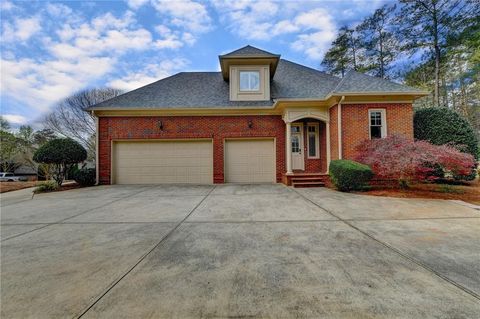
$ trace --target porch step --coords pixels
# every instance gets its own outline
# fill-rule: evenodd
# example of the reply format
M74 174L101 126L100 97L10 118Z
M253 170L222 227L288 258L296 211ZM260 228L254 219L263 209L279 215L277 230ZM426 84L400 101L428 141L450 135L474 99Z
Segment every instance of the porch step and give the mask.
M296 188L309 187L324 187L325 185L326 184L322 181L303 181L301 182L292 182L292 186Z
M321 187L325 186L326 178L327 180L328 176L323 174L296 174L293 178L292 176L291 182L293 187Z

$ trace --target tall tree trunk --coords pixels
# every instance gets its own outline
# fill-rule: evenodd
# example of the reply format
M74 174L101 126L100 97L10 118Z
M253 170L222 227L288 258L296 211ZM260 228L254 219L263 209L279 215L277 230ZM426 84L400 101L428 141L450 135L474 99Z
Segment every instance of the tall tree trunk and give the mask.
M438 34L438 19L436 5L434 1L433 6L433 13L432 11L433 19L433 23L434 41L435 65L435 76L434 99L434 106L438 107L440 104L439 90L440 84L439 74L440 72L440 52Z
M383 36L381 31L379 31L379 50L380 68L380 77L383 78L384 78L385 73L384 66L384 61L383 42Z

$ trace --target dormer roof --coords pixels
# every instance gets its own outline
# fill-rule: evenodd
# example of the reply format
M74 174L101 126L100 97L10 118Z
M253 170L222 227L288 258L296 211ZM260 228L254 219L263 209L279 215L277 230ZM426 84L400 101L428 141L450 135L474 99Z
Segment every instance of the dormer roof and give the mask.
M273 78L278 65L280 59L280 55L271 53L257 48L249 45L248 45L239 49L223 55L219 55L219 59L221 68L221 72L224 80L229 80L229 69L231 65L269 65L270 69L270 77Z

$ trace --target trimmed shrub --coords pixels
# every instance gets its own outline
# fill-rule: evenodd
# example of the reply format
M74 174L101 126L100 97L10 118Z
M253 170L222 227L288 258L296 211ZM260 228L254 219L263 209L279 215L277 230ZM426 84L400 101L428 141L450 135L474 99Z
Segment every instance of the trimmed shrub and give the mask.
M77 142L68 138L58 138L50 141L41 146L34 154L33 159L35 162L45 164L51 164L52 168L52 176L60 187L65 178L66 172L74 165L85 160L87 157L87 151Z
M414 137L419 140L425 140L433 144L438 145L450 144L463 152L471 154L477 159L479 158L479 142L472 127L467 120L462 117L457 113L447 108L424 108L416 111L414 115Z
M35 188L34 193L40 193L54 191L58 189L59 188L58 184L54 181L47 181L42 183Z
M366 140L357 147L357 155L355 159L359 162L370 166L377 177L381 179L398 181L401 186L407 186L409 182L426 180L433 181L445 176L456 177L466 177L470 175L475 164L473 156L466 153L462 153L452 146L446 145L434 145L426 141L414 141L401 136L394 135L381 139Z
M84 186L91 186L95 185L96 181L96 170L92 168L83 168L75 172L73 177L74 179L79 185Z
M365 188L370 180L373 176L373 172L369 166L354 161L348 160L332 160L329 167L329 172L332 182L338 190L343 191L361 190Z

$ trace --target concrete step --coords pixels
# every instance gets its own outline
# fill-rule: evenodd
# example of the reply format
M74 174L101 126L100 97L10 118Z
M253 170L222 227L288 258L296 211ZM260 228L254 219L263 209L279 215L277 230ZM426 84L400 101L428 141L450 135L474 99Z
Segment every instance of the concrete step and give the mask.
M292 182L292 186L296 188L307 187L323 187L325 186L325 182L321 181L302 181L300 182Z

